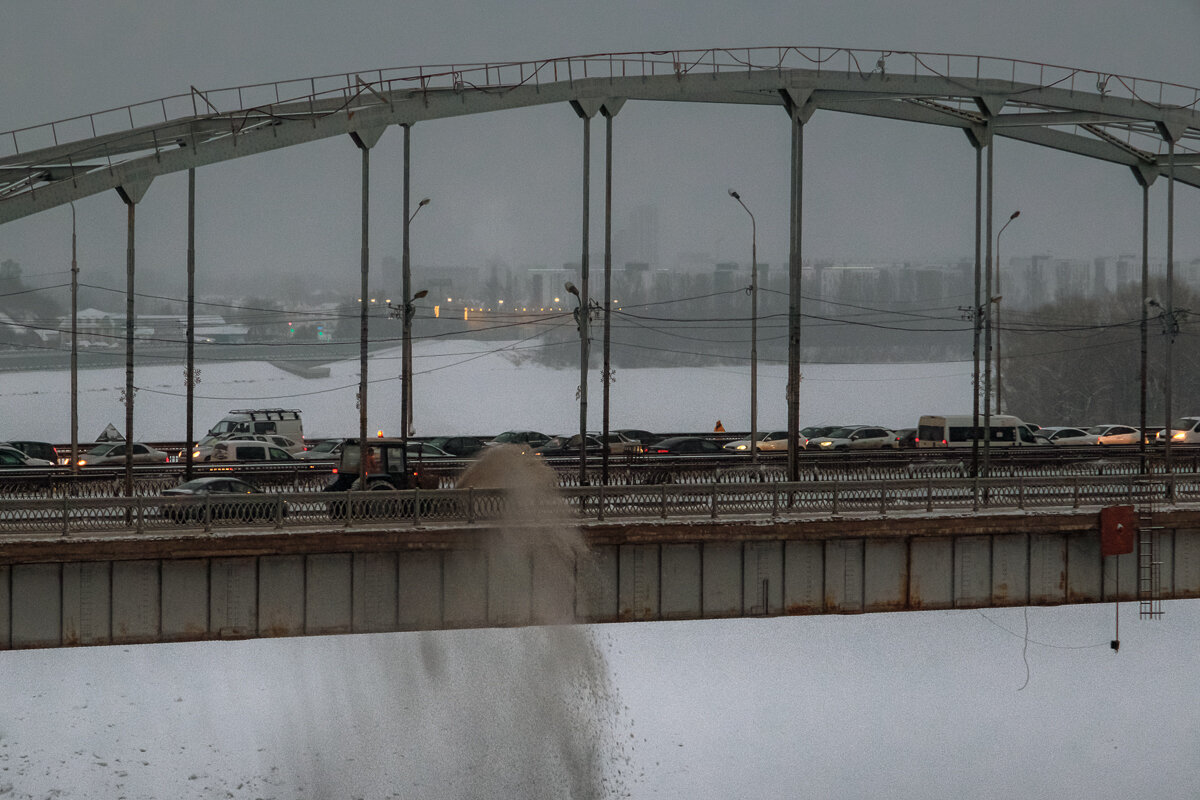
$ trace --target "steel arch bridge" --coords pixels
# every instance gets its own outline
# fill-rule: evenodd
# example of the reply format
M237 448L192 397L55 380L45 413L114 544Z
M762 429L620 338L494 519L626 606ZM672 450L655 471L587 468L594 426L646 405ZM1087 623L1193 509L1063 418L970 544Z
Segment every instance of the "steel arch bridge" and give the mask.
M114 188L136 201L156 176L349 133L364 148L373 145L387 126L568 101L581 116L614 115L626 100L777 105L804 123L818 109L960 128L975 141L989 142L992 136L1014 139L1128 167L1144 186L1160 175L1200 188L1200 89L1161 81L1018 60L966 55L812 47L774 47L596 54L534 61L412 67L341 74L188 93L0 133L0 224Z

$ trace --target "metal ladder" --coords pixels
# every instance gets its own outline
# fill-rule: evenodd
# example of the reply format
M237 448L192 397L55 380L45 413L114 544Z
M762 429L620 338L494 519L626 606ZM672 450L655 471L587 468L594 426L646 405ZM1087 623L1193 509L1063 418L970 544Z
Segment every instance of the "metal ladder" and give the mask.
M1138 513L1139 524L1137 550L1139 615L1139 619L1157 619L1162 617L1161 564L1158 548L1159 537L1157 532L1162 528L1153 524L1153 504L1139 506Z

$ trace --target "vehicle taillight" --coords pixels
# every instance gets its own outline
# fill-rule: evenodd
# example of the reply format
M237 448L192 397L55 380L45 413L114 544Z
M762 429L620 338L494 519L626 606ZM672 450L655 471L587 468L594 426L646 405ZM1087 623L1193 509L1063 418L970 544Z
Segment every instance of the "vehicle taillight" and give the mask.
M332 470L332 474L338 474L339 471L337 467L334 467Z

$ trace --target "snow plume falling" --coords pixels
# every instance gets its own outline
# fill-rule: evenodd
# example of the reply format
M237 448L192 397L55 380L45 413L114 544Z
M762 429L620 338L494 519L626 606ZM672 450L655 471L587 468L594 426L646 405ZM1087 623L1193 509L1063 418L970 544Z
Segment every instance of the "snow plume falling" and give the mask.
M467 773L488 777L482 784L494 790L497 780L517 796L555 798L601 798L627 795L619 769L606 776L606 765L619 763L622 743L614 733L618 706L603 656L586 627L573 625L577 578L588 575L588 553L578 527L572 524L553 471L543 462L511 445L489 448L461 477L458 487L481 489L482 515L498 514L485 534L484 546L488 567L488 614L492 622L508 625L537 624L522 631L518 647L503 648L477 667L491 678L493 690L479 716L490 721L488 742L462 753ZM433 637L426 637L423 648L426 678L436 680L442 658L433 652Z

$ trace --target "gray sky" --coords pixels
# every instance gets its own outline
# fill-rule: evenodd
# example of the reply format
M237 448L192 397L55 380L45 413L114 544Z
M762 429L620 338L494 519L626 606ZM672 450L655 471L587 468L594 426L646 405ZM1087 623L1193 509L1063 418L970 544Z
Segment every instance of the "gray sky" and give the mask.
M97 10L20 0L5 6L0 34L0 129L7 130L187 91L376 68L554 57L598 52L786 45L897 49L1010 57L1200 85L1200 54L1194 46L1200 12L1189 0L1069 2L790 2L540 2L404 4L350 0L344 3L120 2ZM434 198L413 229L413 263L430 265L557 264L580 259L581 123L566 105L418 124L413 130L413 192ZM780 109L631 102L616 117L614 222L620 228L633 205L659 206L664 266L682 251L711 253L716 259L749 261L747 221L725 191L736 187L758 219L760 261L783 264L787 253L788 124ZM973 152L962 133L821 111L806 132L804 257L880 261L960 258L973 252ZM322 273L353 288L357 281L359 155L347 137L205 168L199 172L198 257L201 293L218 287L221 274ZM1005 236L1005 254L1080 257L1135 252L1140 248L1140 192L1127 169L1003 140L996 152L996 213L999 220L1018 207L1023 217ZM186 178L176 175L156 180L138 210L138 261L141 274L166 270L182 287ZM62 270L69 262L69 213L63 208L0 227L0 257L21 261L27 275ZM400 252L401 132L391 128L372 153L372 265ZM124 270L124 207L113 192L78 203L82 269ZM1200 256L1200 237L1188 223L1200 210L1196 191L1183 186L1177 195L1176 255L1181 260ZM602 211L603 125L593 125L593 249L599 249ZM1165 181L1152 192L1152 259L1165 256Z

